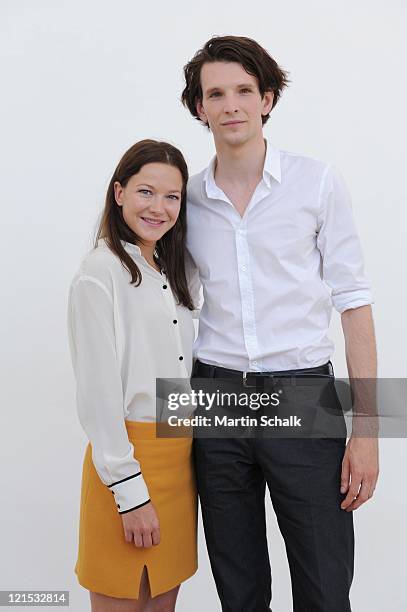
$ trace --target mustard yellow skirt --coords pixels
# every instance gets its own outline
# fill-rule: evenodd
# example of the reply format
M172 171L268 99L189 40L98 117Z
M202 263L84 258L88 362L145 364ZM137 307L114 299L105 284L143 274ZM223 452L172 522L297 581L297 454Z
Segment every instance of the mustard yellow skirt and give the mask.
M118 511L110 489L102 483L95 469L91 455L91 444L87 446L83 464L80 513L78 555L75 570L79 583L88 590L119 598L138 598L141 575L144 567L147 567L152 597L171 589L193 575L197 569L197 498L192 459L192 437L157 438L155 423L133 422L126 421L128 436L133 445L159 519L161 539L159 544L148 549L136 547L134 543L125 541L122 519Z

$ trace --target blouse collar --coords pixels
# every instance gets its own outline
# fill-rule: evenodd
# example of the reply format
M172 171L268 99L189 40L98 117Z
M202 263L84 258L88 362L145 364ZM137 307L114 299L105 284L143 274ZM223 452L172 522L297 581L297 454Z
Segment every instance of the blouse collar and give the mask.
M124 241L125 240L120 240L121 243L123 247L129 254L142 256L140 248L136 245L132 243ZM101 238L99 239L98 240L98 245L105 245L106 247L106 243L105 238Z
M166 276L164 269L162 274L156 270L147 262L142 254L141 249L136 245L132 243L124 241L125 240L120 240L123 247L128 254L139 259L139 264L141 263L148 271L152 273L157 277L161 279L163 275ZM102 244L106 245L105 239L101 237L98 241L98 245Z
M127 252L132 255L136 254L137 255L142 256L141 249L136 245L132 243L122 240L120 241L123 247L126 251Z

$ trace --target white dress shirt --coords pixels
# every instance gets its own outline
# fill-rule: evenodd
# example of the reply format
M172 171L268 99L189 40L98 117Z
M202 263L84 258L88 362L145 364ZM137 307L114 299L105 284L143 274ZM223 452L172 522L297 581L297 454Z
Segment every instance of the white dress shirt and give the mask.
M147 263L138 246L123 242L124 247L137 264L142 274L142 282L138 287L131 285L129 273L101 238L96 249L89 252L72 282L69 295L68 324L71 353L77 384L77 407L79 418L92 446L92 459L100 479L113 491L120 515L148 502L149 494L125 426L125 421L156 422L156 378L175 378L189 379L192 365L192 347L195 335L191 310L177 304L166 278Z
M361 248L352 214L350 196L341 175L330 165L314 159L278 150L265 140L267 146L263 174L242 217L214 180L215 156L206 169L190 178L188 185L187 246L202 282L204 301L199 322L199 333L194 350L194 356L204 362L242 371L273 371L319 366L331 359L333 344L327 334L333 306L340 312L372 303L372 296L364 274Z

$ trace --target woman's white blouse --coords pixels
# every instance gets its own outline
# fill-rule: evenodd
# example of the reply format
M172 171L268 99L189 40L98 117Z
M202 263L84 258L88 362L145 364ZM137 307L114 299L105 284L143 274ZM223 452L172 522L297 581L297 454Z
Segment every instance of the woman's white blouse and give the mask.
M140 465L134 456L134 448L128 438L125 421L156 422L156 378L178 378L189 379L192 366L192 349L194 338L193 313L186 308L177 304L166 278L147 263L138 246L123 242L123 246L137 264L142 274L142 283L136 287L130 283L131 277L116 255L111 252L104 240L100 239L97 247L87 254L72 282L69 294L68 321L70 349L77 385L77 408L80 422L91 443L93 463L102 482L112 490L120 515L149 502L149 492L140 470Z

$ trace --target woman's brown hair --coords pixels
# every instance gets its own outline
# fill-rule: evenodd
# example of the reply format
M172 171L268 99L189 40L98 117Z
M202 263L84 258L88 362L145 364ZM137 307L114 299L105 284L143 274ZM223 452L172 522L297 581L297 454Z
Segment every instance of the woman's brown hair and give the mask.
M166 142L145 139L133 145L123 156L115 170L108 186L104 209L95 240L95 249L99 239L103 238L110 249L120 260L131 276L131 283L137 286L141 283L142 277L139 267L123 247L122 240L139 246L141 240L126 223L123 217L122 207L117 204L114 191L114 185L117 180L124 188L132 176L138 173L145 164L152 163L162 163L178 168L182 176L182 186L180 212L176 224L158 240L156 246L156 254L159 265L164 269L171 287L179 303L192 310L194 306L188 288L185 271L185 261L184 257L186 230L186 189L188 178L188 169L183 155L177 148Z
M186 85L181 96L181 100L195 118L201 121L196 110L196 105L198 101L202 102L203 93L200 80L201 68L205 63L218 62L235 62L242 65L246 72L257 78L260 94L262 98L266 91L274 91L273 108L276 104L283 90L289 84L288 73L280 68L276 62L265 49L252 39L246 37L232 36L214 36L203 47L197 51L192 59L184 67L184 74ZM262 117L263 126L269 118L269 113Z

